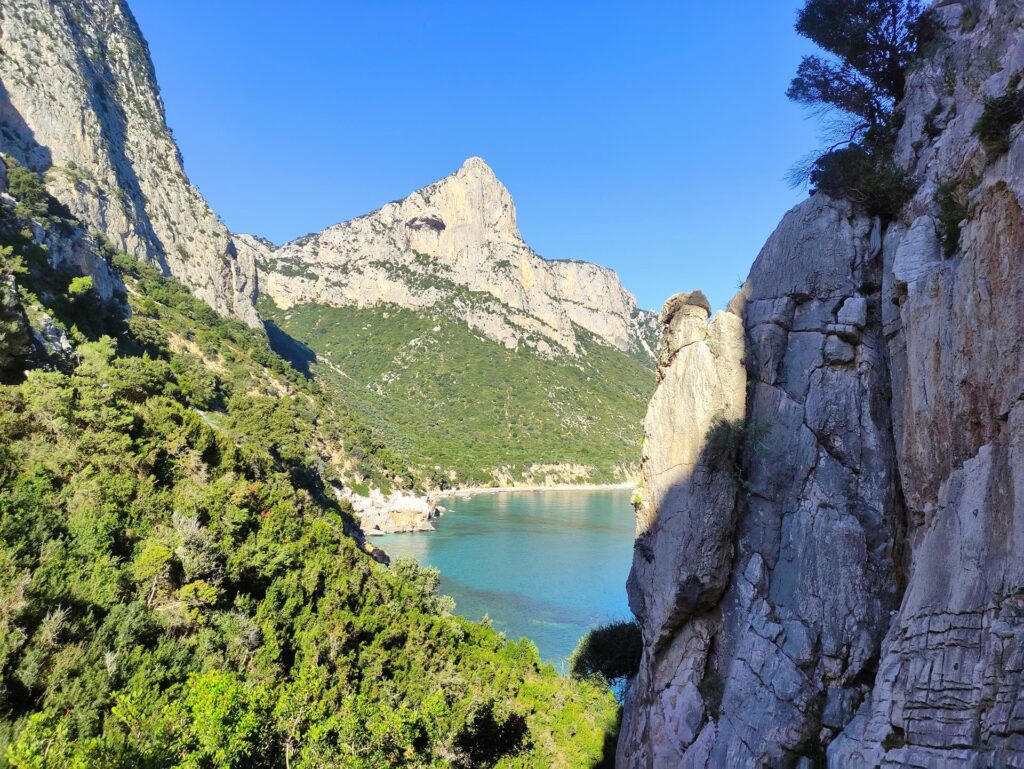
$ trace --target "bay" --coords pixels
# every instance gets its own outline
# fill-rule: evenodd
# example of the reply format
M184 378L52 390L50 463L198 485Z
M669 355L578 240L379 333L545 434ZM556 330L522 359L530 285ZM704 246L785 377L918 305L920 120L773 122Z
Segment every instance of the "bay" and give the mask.
M455 598L457 612L476 621L488 616L495 628L513 640L525 636L535 642L543 659L565 670L565 660L589 626L630 617L624 584L631 564L635 518L627 489L506 492L478 494L468 499L455 497L442 501L449 511L437 521L437 531L387 535L373 540L393 557L408 556L440 570L441 592Z

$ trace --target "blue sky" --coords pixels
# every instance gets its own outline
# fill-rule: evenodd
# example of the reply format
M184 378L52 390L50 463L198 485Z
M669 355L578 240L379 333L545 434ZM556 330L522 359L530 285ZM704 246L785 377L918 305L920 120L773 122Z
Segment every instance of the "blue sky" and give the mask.
M792 31L799 0L704 2L478 0L308 0L286 3L257 0L132 0L131 5L151 48L171 127L181 146L188 173L231 229L285 241L375 209L457 169L468 156L483 156L515 197L523 237L544 257L582 259L614 267L644 307L657 308L674 292L701 287L717 307L726 304L781 215L806 195L785 183L787 169L819 143L817 125L783 95L807 43Z

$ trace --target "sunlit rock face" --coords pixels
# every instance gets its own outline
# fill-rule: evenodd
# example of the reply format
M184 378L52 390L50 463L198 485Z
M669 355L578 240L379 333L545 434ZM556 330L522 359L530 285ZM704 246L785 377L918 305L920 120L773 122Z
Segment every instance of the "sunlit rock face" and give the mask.
M882 259L879 227L855 215L849 207L818 196L791 212L761 253L741 294L706 329L710 338L729 332L704 355L691 343L661 367L662 380L648 413L644 475L647 486L629 587L631 604L644 625L645 651L620 745L620 759L625 766L710 766L779 765L798 753L823 727L813 712L828 699L839 709L852 701L879 648L890 612L898 605L896 537L897 480L888 409L888 380L878 303ZM816 274L813 285L804 284L803 270Z
M1024 143L1016 126L1007 153L987 153L971 133L985 98L1018 86L1024 63L1024 12L1016 2L973 3L971 23L960 23L967 6L949 2L938 8L949 38L910 74L898 155L918 189L898 221L884 227L841 203L817 195L788 213L759 256L730 310L742 319L746 384L743 439L725 460L701 414L713 410L722 390L706 386L732 377L732 360L662 355L661 383L648 415L645 455L646 501L641 507L629 597L645 631L641 671L628 693L618 757L620 767L808 766L824 758L831 767L937 767L1024 766L1024 325L1024 214ZM942 248L936 190L950 181L965 185L968 212L951 247Z
M217 310L254 326L259 323L254 307L257 286L254 265L238 257L230 234L185 175L179 151L164 119L164 110L145 41L124 0L0 0L0 150L25 166L44 174L48 190L88 227L105 235L115 248L159 264Z
M302 303L365 307L388 304L416 310L442 305L485 336L513 348L522 343L545 355L577 354L580 333L588 333L623 351L653 356L655 326L653 314L638 309L635 298L622 287L614 271L585 262L544 260L520 238L512 197L481 158L471 158L455 173L375 212L276 248L255 238L241 238L240 253L249 253L258 262L262 293L284 307Z

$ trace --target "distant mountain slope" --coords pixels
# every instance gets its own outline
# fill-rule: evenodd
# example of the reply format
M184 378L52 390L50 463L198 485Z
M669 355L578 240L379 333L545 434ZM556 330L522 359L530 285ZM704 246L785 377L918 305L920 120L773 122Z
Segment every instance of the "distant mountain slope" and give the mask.
M425 311L406 310L392 305L365 309L299 305L281 311L268 302L260 304L261 313L316 352L310 368L323 387L334 389L384 441L391 451L407 459L429 485L567 482L575 483L624 481L636 475L640 453L641 421L654 386L654 374L642 362L598 341L594 336L576 326L578 357L543 358L522 345L513 351L473 330L454 317L450 305L440 303Z
M230 234L185 174L179 150L165 122L163 106L146 42L124 0L0 0L0 149L26 167L45 175L46 188L77 218L106 237L117 249L159 264L220 313L237 317L253 327L260 323L253 306L256 288L254 266L239 258Z
M631 476L640 454L641 420L654 386L653 358L656 336L653 314L640 310L612 270L584 262L544 260L519 236L513 199L483 160L471 157L456 173L380 210L276 248L263 240L239 235L239 249L260 268L261 314L311 351L315 358L295 362L338 390L409 464L415 477L432 479L434 484L623 480Z
M366 416L349 412L346 422L371 424L375 435L359 435L359 442L377 444L384 435L396 445L386 471L348 456L339 459L356 484L420 485L430 476L452 472L460 479L501 477L508 465L519 475L528 463L582 464L584 476L611 477L613 467L636 463L643 403L653 389L653 359L657 330L653 315L640 309L612 270L583 262L543 260L520 238L512 197L481 158L470 158L456 173L380 210L278 248L256 237L231 235L186 176L178 148L168 127L147 46L125 0L0 0L0 157L40 176L62 222L78 220L97 248L123 252L158 265L217 311L257 328L263 325L255 304L259 294L281 309L307 304L333 308L403 308L442 327L446 340L463 339L476 353L459 351L469 370L446 386L375 393L371 378L356 388L348 371L323 365L327 336L282 320L282 329L299 335L293 341L271 328L276 348L338 392L338 411L366 410ZM104 265L82 249L69 251L49 235L51 262L73 265L90 276L98 292L109 298L115 287ZM413 343L414 337L398 339L391 324L359 342L363 354L383 354L378 373L384 375L399 347ZM431 413L469 420L465 430L444 433L445 419L427 428L417 422ZM476 413L456 415L449 406L471 397ZM510 387L514 397L497 412L493 400ZM425 372L441 360L418 359L415 366ZM534 432L511 432L515 424L534 426ZM456 382L472 383L465 393Z
M641 310L612 270L581 261L554 261L542 259L520 238L512 196L481 158L470 158L457 172L375 212L310 235L276 249L264 241L240 236L240 249L258 263L262 293L283 308L302 303L364 307L391 304L419 311L447 301L456 316L473 328L512 349L523 344L545 356L578 355L580 338L575 328L582 328L609 346L653 360L656 327L654 314Z

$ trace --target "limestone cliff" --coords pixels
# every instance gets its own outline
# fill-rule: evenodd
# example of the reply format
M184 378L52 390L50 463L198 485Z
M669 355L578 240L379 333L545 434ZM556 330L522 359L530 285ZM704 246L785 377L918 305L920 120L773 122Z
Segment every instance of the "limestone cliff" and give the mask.
M639 675L630 687L618 756L620 767L804 767L824 758L830 767L1024 767L1024 287L1024 144L1019 123L1010 133L1008 152L986 150L971 132L988 98L1016 90L1024 72L1024 8L1008 0L935 6L946 33L938 47L910 72L898 156L918 190L897 221L885 227L843 203L816 195L789 213L760 253L740 294L706 329L688 330L689 347L672 341L678 312L669 307L659 385L646 422L645 462L646 500L640 511L629 600L644 629L644 652ZM740 437L727 439L707 414L737 404L735 340L712 343L727 320L742 327L748 384ZM964 197L963 219L957 222L936 192L952 188Z
M513 348L521 342L546 355L577 352L577 325L619 350L653 356L653 315L637 308L635 298L622 287L614 271L586 262L544 260L520 238L512 197L481 158L470 158L457 172L375 212L276 248L265 241L240 236L240 252L258 262L262 293L283 307L304 303L365 307L389 303L416 311L448 303L451 313L488 337Z
M185 175L179 152L167 125L147 46L124 0L0 0L0 150L33 170L44 174L48 190L85 224L105 235L115 246L138 257L157 262L217 310L256 326L259 321L254 308L256 286L254 265L238 255L230 234Z

